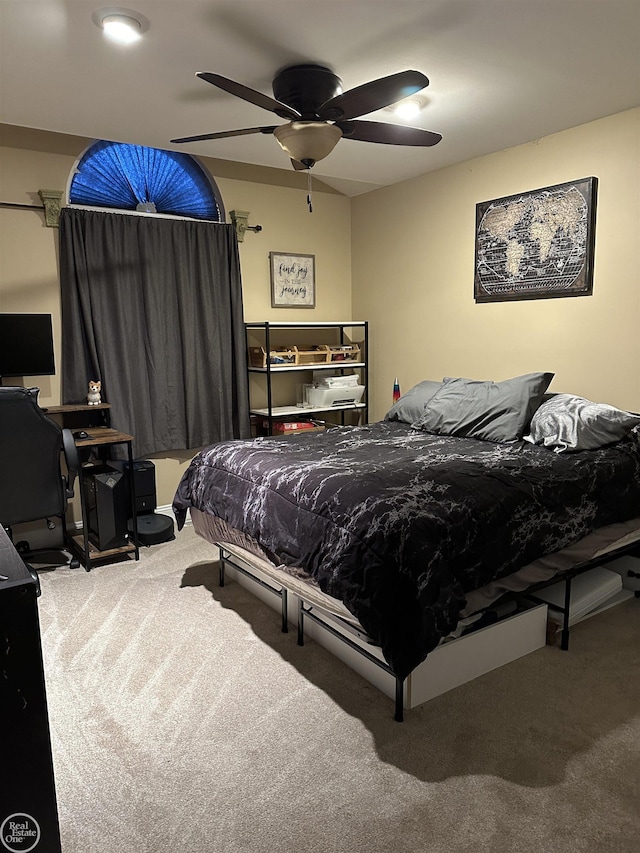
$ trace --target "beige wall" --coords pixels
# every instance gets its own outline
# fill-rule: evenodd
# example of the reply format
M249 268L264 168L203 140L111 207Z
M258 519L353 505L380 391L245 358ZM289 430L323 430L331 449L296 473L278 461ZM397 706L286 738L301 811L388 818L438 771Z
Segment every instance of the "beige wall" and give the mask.
M636 109L494 154L445 169L352 199L353 315L370 320L372 419L382 417L391 404L392 382L398 374L403 392L421 379L456 375L499 380L530 371L555 371L552 390L565 391L640 412L640 110ZM475 207L478 202L593 175L599 178L596 229L594 289L592 296L475 305L473 295Z
M245 316L246 320L272 319L298 321L351 319L350 200L318 182L313 181L313 213L308 213L306 176L286 170L261 169L203 159L203 163L215 176L227 213L233 209L250 211L249 225L262 225L261 233L248 232L240 246ZM35 211L0 208L0 310L13 312L50 311L54 316L56 359L60 363L60 299L58 269L58 229L45 227L43 213ZM0 201L40 205L38 189L66 189L69 176L76 160L88 144L87 140L8 128L2 135L3 145L0 149ZM316 260L316 309L272 309L270 301L269 251L315 254ZM170 504L179 479L192 456L192 452L184 452L154 458L159 506ZM36 384L41 388L40 403L46 406L60 403L60 376L25 378L25 384Z
M60 298L57 249L58 229L45 227L43 211L0 208L0 310L4 312L35 312L52 313L54 317L54 347L57 362L60 362ZM64 155L0 148L0 201L13 203L41 205L38 189L51 189L64 190L67 176L74 160ZM60 403L60 376L27 378L26 383L37 384L41 390L40 398L43 405Z

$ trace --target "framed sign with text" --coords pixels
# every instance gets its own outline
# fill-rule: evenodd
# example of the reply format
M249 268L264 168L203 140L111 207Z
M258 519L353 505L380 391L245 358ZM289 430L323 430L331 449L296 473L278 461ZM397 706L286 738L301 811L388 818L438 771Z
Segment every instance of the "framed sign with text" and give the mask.
M315 308L315 255L270 252L271 287L271 307L298 308Z

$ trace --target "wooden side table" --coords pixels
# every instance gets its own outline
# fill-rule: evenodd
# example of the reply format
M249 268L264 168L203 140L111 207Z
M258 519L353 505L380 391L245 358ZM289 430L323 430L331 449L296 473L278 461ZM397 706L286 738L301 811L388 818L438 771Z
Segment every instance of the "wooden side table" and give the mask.
M82 516L82 531L75 534L67 533L67 544L83 565L86 571L90 571L95 562L119 555L134 554L135 561L139 559L139 546L136 521L136 507L135 480L133 476L129 476L129 489L133 522L131 532L132 540L123 546L99 550L89 539L89 510L86 497L85 464L81 459L78 474ZM89 437L82 439L76 438L75 443L82 458L82 449L103 448L119 444L125 444L127 448L129 471L133 472L132 436L106 426L84 428Z
M102 403L97 405L79 404L66 404L46 407L42 410L50 417L60 422L62 427L72 429L84 429L88 427L110 426L110 413L111 405L107 403Z

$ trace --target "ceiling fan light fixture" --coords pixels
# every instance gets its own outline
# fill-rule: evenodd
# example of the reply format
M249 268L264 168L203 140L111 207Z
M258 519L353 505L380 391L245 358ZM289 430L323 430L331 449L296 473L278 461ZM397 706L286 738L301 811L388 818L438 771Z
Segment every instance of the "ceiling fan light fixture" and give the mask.
M425 99L416 96L412 96L401 100L392 105L389 109L397 117L405 121L409 121L416 118L424 108L426 104Z
M292 160L300 162L309 167L330 154L342 136L342 132L337 126L324 122L302 121L293 121L275 128L273 133L283 150L289 155Z

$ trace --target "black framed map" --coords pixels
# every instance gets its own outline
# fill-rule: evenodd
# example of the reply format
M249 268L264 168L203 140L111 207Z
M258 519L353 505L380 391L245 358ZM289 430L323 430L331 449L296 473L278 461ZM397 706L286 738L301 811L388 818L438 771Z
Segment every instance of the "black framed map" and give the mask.
M595 176L476 204L476 225L474 294L476 302L487 302L588 295L592 294L597 180Z

